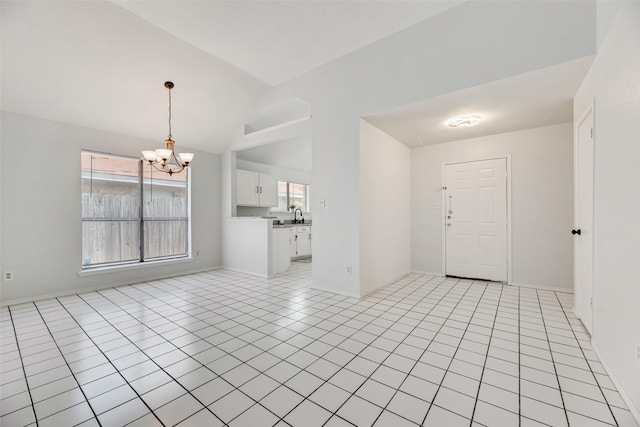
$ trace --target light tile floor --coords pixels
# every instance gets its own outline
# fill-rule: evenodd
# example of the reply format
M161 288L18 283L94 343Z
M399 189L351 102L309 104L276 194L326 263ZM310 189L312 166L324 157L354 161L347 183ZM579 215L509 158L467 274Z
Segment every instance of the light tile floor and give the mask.
M504 286L490 283L411 274L362 300L310 289L311 264L293 263L290 271L269 281L225 269L1 308L1 426L153 426L157 425L204 426L413 426L638 426L592 350L585 330L571 313L572 294Z

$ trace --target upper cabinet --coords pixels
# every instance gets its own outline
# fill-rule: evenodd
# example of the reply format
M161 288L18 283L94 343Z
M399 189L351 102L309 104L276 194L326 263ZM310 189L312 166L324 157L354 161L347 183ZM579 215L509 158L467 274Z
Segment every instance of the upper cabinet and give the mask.
M237 206L278 207L277 178L255 172L237 169Z

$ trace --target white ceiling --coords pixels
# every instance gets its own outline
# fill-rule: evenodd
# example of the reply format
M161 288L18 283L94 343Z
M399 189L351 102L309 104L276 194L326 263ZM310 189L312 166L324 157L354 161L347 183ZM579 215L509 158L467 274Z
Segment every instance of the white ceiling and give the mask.
M364 119L406 145L412 147L441 143L557 124L571 122L573 118L573 98L593 61L593 57L587 57L551 67L432 98L386 111L368 115ZM483 119L478 126L453 128L446 125L447 120L454 117L476 115Z
M181 39L271 85L278 85L341 56L460 4L461 0L429 1L258 1L115 1L115 3Z
M167 92L163 85L167 79L173 81L173 135L178 146L219 153L243 135L245 124L264 126L278 121L281 117L263 117L269 107L260 103L271 85L280 83L340 56L457 5L460 1L193 1L22 1L2 0L2 110L155 141L162 145L167 133Z
M254 162L270 165L275 167L308 173L312 173L312 143L310 134L292 138L243 150L237 152L237 158Z
M246 124L255 130L291 116L309 110L303 99L272 106L262 104L270 87L462 3L457 1L181 1L2 1L2 110L104 131L114 132L163 143L167 132L167 92L162 83L173 80L173 134L178 149L186 147L220 154L243 135ZM409 146L434 143L571 121L571 99L591 60L586 59L431 99L416 104L370 115L366 119ZM482 114L483 124L470 129L448 129L441 123L454 114ZM270 156L263 148L262 157Z

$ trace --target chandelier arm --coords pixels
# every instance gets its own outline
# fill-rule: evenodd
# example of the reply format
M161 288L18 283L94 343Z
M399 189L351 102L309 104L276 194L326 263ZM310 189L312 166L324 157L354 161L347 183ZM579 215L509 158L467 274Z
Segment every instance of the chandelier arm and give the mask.
M180 171L181 171L185 168L186 164L180 159L178 157L175 153L176 152L172 152L172 154L173 158L178 166L180 166Z

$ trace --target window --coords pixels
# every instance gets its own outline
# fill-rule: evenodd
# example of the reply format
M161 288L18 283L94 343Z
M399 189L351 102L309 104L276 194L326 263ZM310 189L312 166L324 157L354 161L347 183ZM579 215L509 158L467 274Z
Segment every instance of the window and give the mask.
M284 212L298 208L305 212L310 211L308 202L309 198L309 186L306 184L302 184L284 181L278 181L278 207L270 210L273 212ZM290 209L293 204L294 208Z
M82 183L82 268L131 263L188 256L190 235L189 224L189 170L172 176L156 171L153 167L138 159L83 151L81 155Z

